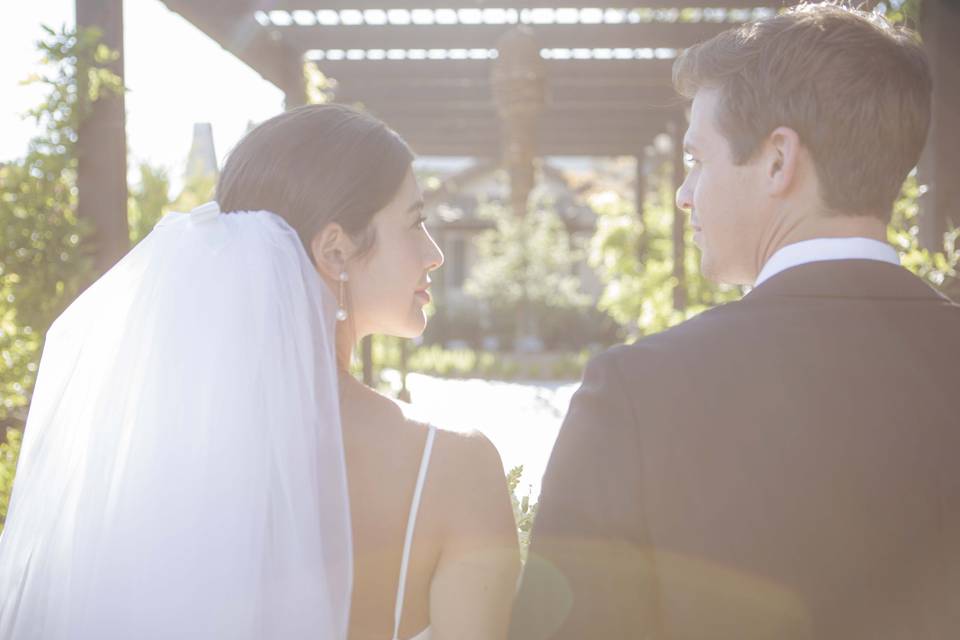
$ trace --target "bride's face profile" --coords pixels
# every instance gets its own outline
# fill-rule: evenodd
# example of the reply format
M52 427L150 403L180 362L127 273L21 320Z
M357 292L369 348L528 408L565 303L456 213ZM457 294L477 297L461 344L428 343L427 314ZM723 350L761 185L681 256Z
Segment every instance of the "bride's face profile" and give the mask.
M427 321L424 308L430 301L430 273L442 265L444 256L424 225L422 193L413 171L409 169L397 192L388 204L374 215L363 235L372 240L369 247L362 246L335 224L328 225L314 240L313 248L319 264L330 265L321 269L335 295L339 296L339 284L333 272L344 269L348 276L344 304L348 312L348 322L355 340L371 334L383 334L407 338L419 336L425 328Z
M398 192L388 205L376 214L370 224L369 232L373 234L373 246L368 253L347 261L346 269L349 276L350 308L357 337L378 333L409 338L419 336L424 330L427 322L424 308L430 301L430 273L440 267L443 261L442 253L425 226L422 193L412 170L407 173Z
M374 333L416 338L426 326L424 307L429 301L429 274L443 263L442 254L422 223L423 198L411 164L416 156L403 139L380 120L341 104L304 105L275 116L250 131L231 152L218 181L216 197L223 211L270 211L281 216L298 234L323 281L349 314L338 326L339 339L344 345ZM343 272L347 275L342 302L340 277Z

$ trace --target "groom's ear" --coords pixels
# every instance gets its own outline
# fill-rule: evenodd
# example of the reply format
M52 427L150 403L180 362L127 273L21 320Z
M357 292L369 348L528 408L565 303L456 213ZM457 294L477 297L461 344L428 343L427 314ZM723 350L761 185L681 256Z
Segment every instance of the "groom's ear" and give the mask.
M322 275L332 280L336 281L345 268L347 256L351 255L354 249L354 244L351 238L338 223L329 223L320 232L316 234L311 242L310 248L312 257L318 271Z
M765 171L768 182L770 195L780 196L789 191L795 184L801 147L800 138L796 131L791 128L781 126L772 131L767 138L767 149L764 155Z

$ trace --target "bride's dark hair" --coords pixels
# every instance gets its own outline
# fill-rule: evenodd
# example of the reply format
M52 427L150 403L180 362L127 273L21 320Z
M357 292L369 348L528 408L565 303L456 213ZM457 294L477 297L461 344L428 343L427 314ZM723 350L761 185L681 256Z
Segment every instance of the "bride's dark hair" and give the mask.
M380 120L343 105L329 104L301 106L271 118L250 131L229 154L216 188L216 198L222 212L268 210L281 216L297 231L309 255L311 239L329 223L336 222L359 243L361 252L371 249L375 241L369 222L377 212L387 206L399 190L415 156L404 140Z

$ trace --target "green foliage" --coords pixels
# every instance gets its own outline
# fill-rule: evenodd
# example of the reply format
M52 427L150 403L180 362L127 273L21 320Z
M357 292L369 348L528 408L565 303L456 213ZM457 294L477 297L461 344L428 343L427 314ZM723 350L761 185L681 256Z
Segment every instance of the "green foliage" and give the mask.
M131 244L136 244L152 230L155 225L167 211L170 205L169 191L170 187L170 180L167 171L161 168L154 167L147 163L141 163L139 167L140 181L129 189L128 208L128 223Z
M0 504L5 510L25 414L35 380L43 337L54 318L62 311L90 276L91 261L82 244L90 229L76 215L77 134L81 124L97 100L124 90L120 79L105 67L117 56L99 42L100 34L94 29L78 31L44 29L47 38L37 45L42 55L40 72L31 75L26 82L41 85L47 90L43 102L26 114L36 122L41 132L30 141L25 157L0 166L0 359L0 425L8 441L0 447Z
M684 312L673 309L673 290L676 284L673 272L673 229L674 207L669 165L663 164L649 180L652 190L648 195L642 225L637 218L633 203L622 194L605 192L595 199L593 207L599 214L597 229L591 244L590 262L606 286L598 306L623 327L630 340L661 331L699 313L710 306L739 297L740 291L734 287L712 285L700 275L699 254L693 249L689 228L685 231L688 250L685 255L686 288L688 304Z
M42 55L42 71L29 77L28 82L44 85L48 93L42 103L28 113L42 130L30 143L25 157L0 167L0 338L0 353L5 365L0 376L0 428L20 424L34 381L40 349L40 337L90 275L90 256L83 251L82 242L90 230L76 216L76 145L78 128L97 100L124 90L119 78L104 67L117 56L100 43L97 30L56 32L46 27L47 39L38 45Z
M408 355L407 371L446 378L478 378L502 380L578 380L592 352L586 350L553 353L531 354L497 353L466 348L458 349L447 349L435 344L413 348ZM378 369L401 369L401 339L375 335L373 343L373 361ZM361 363L355 362L352 371L359 376Z
M511 469L506 476L512 503L514 516L517 528L522 561L525 562L527 557L532 529L537 509L537 503L531 503L529 491L526 495L518 496L517 489L523 470L523 465Z
M905 25L913 29L918 29L922 0L887 0L882 4L886 9L884 13L885 17L892 23Z
M915 172L910 174L903 186L900 195L894 207L891 223L888 228L888 241L898 250L903 266L925 280L934 287L955 300L960 299L960 274L958 270L960 263L960 229L952 229L944 235L942 246L933 251L921 246L919 238L920 231L919 226L920 207L918 202L925 190L924 186L918 185Z
M325 104L334 101L334 92L336 88L336 81L322 73L316 63L312 62L307 62L303 66L304 87L308 104Z
M169 194L171 184L168 172L164 168L155 167L147 163L140 163L140 181L129 190L130 196L128 202L128 221L131 243L135 244L148 234L162 217L170 211L188 212L200 205L213 199L216 185L216 176L197 174L189 176L176 200L171 201Z
M6 516L21 444L21 432L15 429L7 429L6 434L6 440L0 443L0 533L2 531Z
M507 214L503 209L489 209L484 213L496 220L496 229L482 233L476 245L481 259L474 269L466 286L469 293L496 306L510 308L522 300L552 308L581 307L587 304L586 296L579 291L579 282L571 272L580 256L571 246L568 234L558 216L548 209L540 208L521 218Z
M170 205L169 209L174 211L183 212L188 212L197 207L207 202L211 201L214 197L217 177L213 175L194 175L188 177L180 194L174 202Z
M564 318L586 310L590 299L581 291L579 279L575 274L575 267L582 258L581 254L573 245L569 234L561 221L547 203L541 202L524 217L513 216L501 207L489 205L481 214L494 220L497 228L484 232L477 240L478 259L464 287L466 292L487 307L498 326L491 328L509 341L510 334L516 332L518 319L541 332L561 332Z

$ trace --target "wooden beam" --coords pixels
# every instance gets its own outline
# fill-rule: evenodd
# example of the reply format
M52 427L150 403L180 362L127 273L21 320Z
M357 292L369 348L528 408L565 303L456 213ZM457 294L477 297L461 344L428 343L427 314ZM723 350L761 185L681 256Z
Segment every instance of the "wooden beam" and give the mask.
M410 109L423 104L435 109L457 104L475 104L492 106L494 102L491 83L478 81L416 86L405 86L402 82L392 83L354 85L348 82L339 82L335 91L336 100L345 103L361 102L372 104L410 105ZM625 85L593 86L588 84L550 83L547 88L547 99L549 104L564 105L594 105L598 108L621 105L632 106L675 106L680 100L672 87L664 86Z
M571 126L565 130L540 128L537 139L537 155L554 155L621 156L636 154L636 149L648 145L659 130L655 127L639 127L627 130L584 133ZM500 131L495 128L462 128L439 126L432 130L400 126L394 127L419 155L471 155L500 157Z
M290 47L303 51L314 49L495 49L499 40L514 25L481 24L477 25L459 25L357 26L286 26L272 27ZM541 48L683 48L711 37L734 26L730 23L696 22L680 23L651 22L632 24L571 24L532 25Z
M647 257L647 246L648 234L645 221L647 190L648 183L647 178L648 167L646 150L645 148L635 155L635 174L634 191L635 213L639 230L639 236L636 249L636 256L639 265L645 265Z
M924 0L921 11L921 34L930 63L934 84L931 126L925 150L921 158L919 178L928 187L921 199L921 238L925 246L934 250L943 250L943 235L950 226L960 226L960 182L956 178L957 168L960 164L960 74L957 66L960 59L960 5L948 0Z
M231 53L284 92L288 102L293 105L305 101L303 83L303 63L301 53L282 41L271 36L271 32L259 25L253 18L254 7L259 5L252 0L207 0L201 3L190 0L160 0L171 10L179 14Z
M566 126L579 124L581 129L602 126L617 128L650 119L665 122L670 112L676 109L677 105L650 105L639 103L596 101L549 103L540 118L541 122L557 121ZM438 103L411 103L363 102L363 108L378 117L385 119L422 121L429 127L432 123L443 119L464 121L499 122L495 107L488 103L458 103L454 102Z
M687 213L676 205L674 200L672 233L673 247L672 257L673 267L672 273L674 281L673 294L673 308L678 311L685 311L688 303L685 262L686 252L685 230ZM673 194L678 191L685 177L685 168L683 158L683 138L686 128L685 118L682 112L677 114L670 124L670 133L672 141L672 164Z
M540 143L551 147L566 146L574 147L590 146L594 143L608 147L612 145L627 147L626 142L630 142L635 148L647 143L658 133L658 129L653 127L637 127L632 129L614 130L607 130L600 132L567 132L554 128L538 128L538 139ZM405 126L401 123L393 128L402 136L409 139L429 140L440 139L458 143L471 144L482 143L490 139L499 145L500 131L495 128L468 128L440 125L434 130Z
M328 76L351 86L363 83L376 85L385 82L391 82L415 85L450 82L489 81L492 70L492 60L448 60L323 60L315 62L319 69ZM673 60L548 60L544 61L544 69L550 85L560 82L589 83L607 85L619 83L636 84L650 83L670 85Z
M77 144L78 163L77 178L78 200L78 216L93 223L94 267L97 275L102 274L114 265L130 248L127 215L128 200L125 121L125 100L122 94L103 98L94 104L92 112L80 125ZM77 28L96 27L102 32L101 42L121 55L119 59L107 66L123 80L124 75L123 38L123 0L75 0Z
M610 157L630 156L638 143L630 140L618 141L589 141L577 144L568 144L555 140L539 141L537 148L537 156L565 156ZM410 145L419 156L472 157L489 158L495 160L499 158L501 151L498 143L494 139L475 143L433 139L423 140L408 138Z

